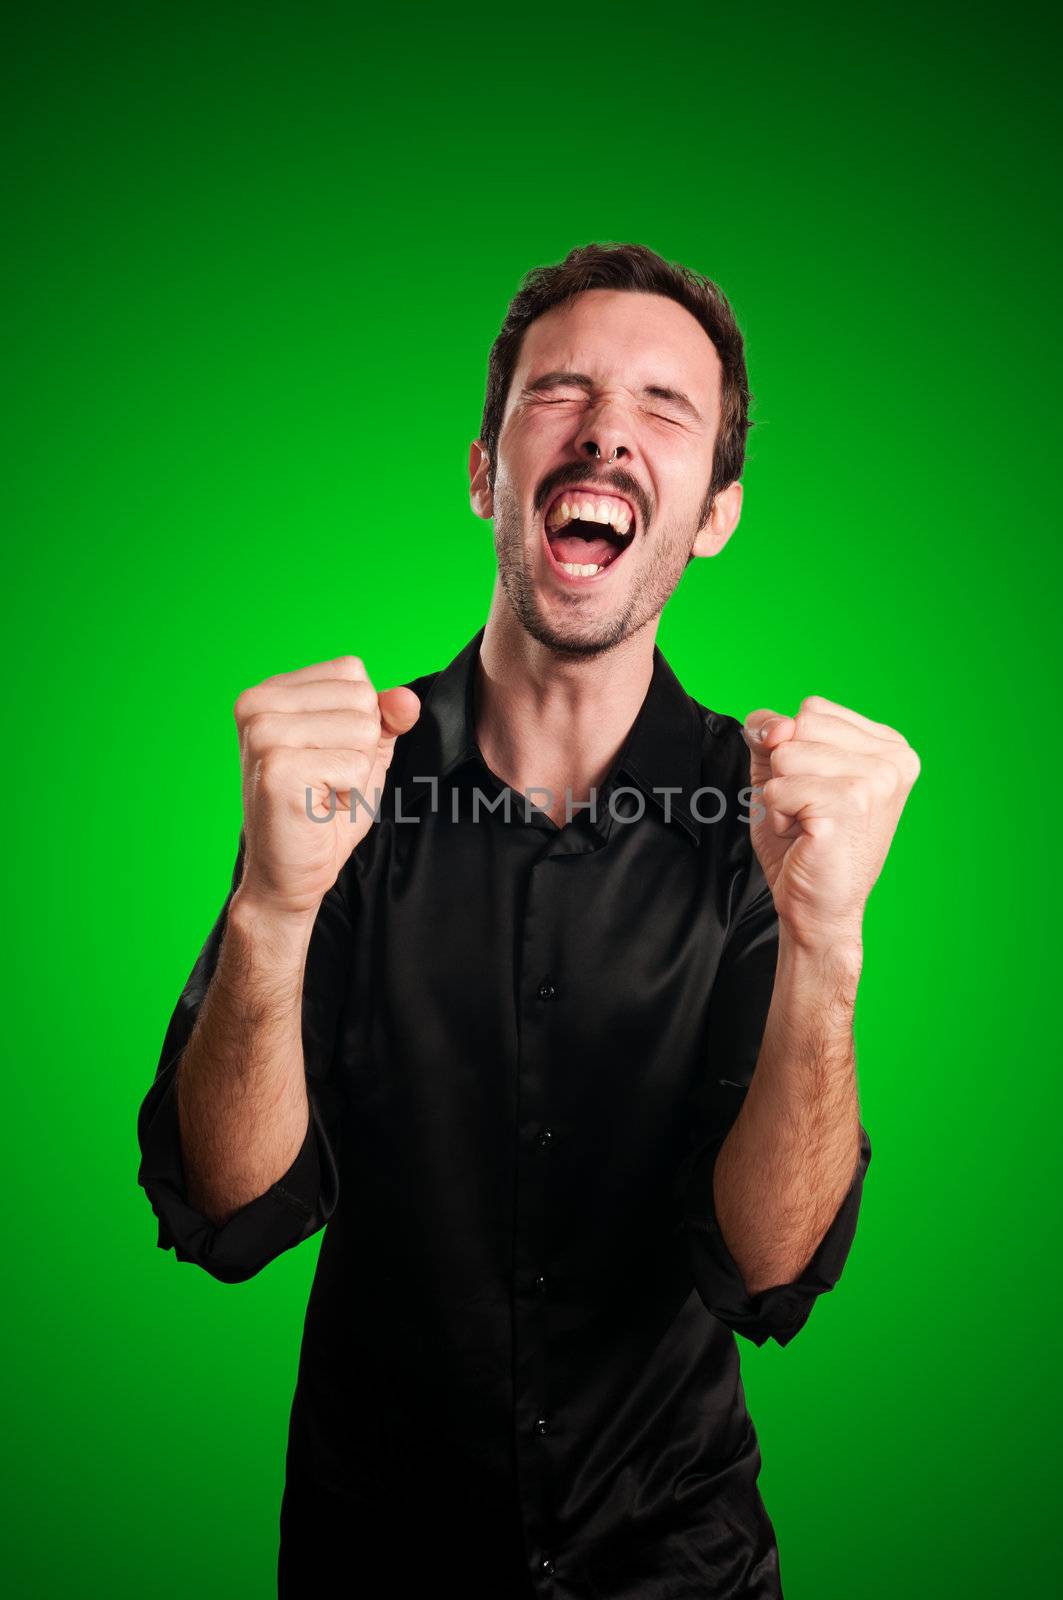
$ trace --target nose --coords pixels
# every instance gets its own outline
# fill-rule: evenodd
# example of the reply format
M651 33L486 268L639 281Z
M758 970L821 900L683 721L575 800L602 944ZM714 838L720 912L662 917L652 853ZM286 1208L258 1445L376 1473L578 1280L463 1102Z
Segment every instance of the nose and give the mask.
M579 448L591 458L597 460L603 460L610 464L629 455L628 447L622 444L615 445L610 453L606 457L596 440L588 439L581 442Z
M604 405L598 407L584 418L576 442L576 448L580 454L607 464L625 459L631 455L626 424L621 407L613 405Z

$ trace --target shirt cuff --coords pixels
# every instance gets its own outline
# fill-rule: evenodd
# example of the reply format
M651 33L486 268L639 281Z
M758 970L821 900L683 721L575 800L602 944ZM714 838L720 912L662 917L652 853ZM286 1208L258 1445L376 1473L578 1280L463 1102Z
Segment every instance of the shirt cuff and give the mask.
M268 1190L238 1210L219 1227L188 1203L176 1102L176 1060L157 1077L142 1104L137 1124L142 1157L137 1175L158 1220L158 1248L173 1249L178 1260L194 1263L222 1282L234 1283L248 1280L279 1255L315 1232L322 1224L322 1174L313 1100L305 1139L292 1165Z
M682 1222L687 1231L695 1286L707 1309L730 1328L761 1347L771 1337L781 1346L790 1342L806 1322L818 1297L832 1289L840 1277L855 1235L862 1196L864 1178L871 1159L871 1144L866 1130L861 1126L859 1159L853 1181L808 1265L794 1281L766 1288L753 1295L748 1293L740 1270L727 1247L715 1215L712 1181L715 1162L722 1140L708 1161L704 1162L691 1189L690 1200L699 1202L697 1215L689 1211Z

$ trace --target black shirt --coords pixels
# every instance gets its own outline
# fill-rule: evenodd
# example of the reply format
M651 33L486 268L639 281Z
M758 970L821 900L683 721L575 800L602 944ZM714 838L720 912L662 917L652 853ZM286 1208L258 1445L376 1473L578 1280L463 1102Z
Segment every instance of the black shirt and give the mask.
M864 1128L855 1180L812 1261L796 1281L750 1295L713 1219L712 1164L751 1083L771 996L778 945L778 916L749 839L749 756L738 721L694 702L655 648L651 686L596 806L560 826L488 771L475 741L473 689L482 629L445 670L413 680L422 715L398 743L376 821L321 904L308 951L302 1021L311 1127L291 1170L218 1229L186 1203L173 1077L220 952L227 900L175 1008L138 1122L142 1183L159 1220L159 1244L226 1282L240 1282L325 1225L306 1317L290 1426L281 1519L280 1594L311 1594L338 1562L354 1594L390 1595L401 1582L425 1596L450 1583L468 1600L534 1595L625 1600L714 1600L781 1595L776 1538L757 1486L761 1456L741 1385L736 1337L787 1344L840 1275L854 1235L870 1144Z

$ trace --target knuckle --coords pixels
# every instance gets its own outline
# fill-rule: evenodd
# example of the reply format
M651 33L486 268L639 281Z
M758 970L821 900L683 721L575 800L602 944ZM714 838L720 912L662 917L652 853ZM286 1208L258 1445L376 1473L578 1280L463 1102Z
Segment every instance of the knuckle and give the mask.
M233 708L233 714L238 725L245 721L253 708L253 702L254 688L246 688L237 695Z
M366 795L366 787L372 771L373 762L360 751L352 751L345 754L339 765L335 774L335 788L348 789L363 797L371 800L372 796Z
M282 747L275 746L265 750L257 759L258 778L260 785L268 790L275 791L281 785L286 775L286 756Z
M378 700L376 692L368 681L361 679L350 684L349 700L355 709L375 712L379 718Z
M866 814L871 804L871 797L866 780L856 777L851 777L844 780L844 791L848 802L859 814Z
M816 717L816 713L808 708L807 700L803 704L794 718L795 731L794 738L799 740L810 739L814 736Z
M875 763L870 780L876 792L885 797L891 796L896 788L898 776L897 770L893 763L885 759L875 757Z
M338 746L347 750L361 752L365 745L375 745L379 737L379 722L373 718L370 712L362 709L354 709L345 715L342 721L342 732L337 741Z
M244 733L247 750L253 755L261 754L269 748L270 738L273 722L271 714L262 710L253 712L245 718Z
M820 711L824 709L827 703L824 697L819 695L808 695L800 703L799 710Z

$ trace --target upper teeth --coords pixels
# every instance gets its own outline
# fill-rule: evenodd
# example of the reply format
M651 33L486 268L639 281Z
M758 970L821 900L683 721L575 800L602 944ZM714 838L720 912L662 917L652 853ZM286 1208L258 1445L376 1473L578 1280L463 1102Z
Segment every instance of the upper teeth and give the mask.
M552 532L573 520L610 525L622 536L626 536L630 530L632 519L630 510L626 503L611 496L591 496L577 490L572 496L563 496L553 504L546 519L546 527Z

